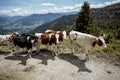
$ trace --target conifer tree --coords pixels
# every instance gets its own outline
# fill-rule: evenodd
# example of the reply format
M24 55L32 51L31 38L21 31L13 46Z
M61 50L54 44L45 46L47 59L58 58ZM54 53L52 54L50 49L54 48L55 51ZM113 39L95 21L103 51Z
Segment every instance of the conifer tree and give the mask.
M84 4L82 6L81 10L78 14L78 17L76 21L76 30L82 32L88 33L95 34L95 35L99 33L97 31L96 33L97 27L97 26L93 19L92 12L91 14L90 6L88 2L84 2Z

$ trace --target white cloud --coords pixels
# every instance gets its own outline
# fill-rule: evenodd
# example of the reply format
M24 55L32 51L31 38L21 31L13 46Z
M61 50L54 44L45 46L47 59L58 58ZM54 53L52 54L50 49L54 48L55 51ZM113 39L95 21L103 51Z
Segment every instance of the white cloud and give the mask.
M20 8L13 8L12 10L11 8L11 13L19 15L27 15L31 13L31 12L28 11Z
M22 9L20 8L14 8L12 9L11 10L11 11L16 13L22 11Z
M11 10L0 10L0 15L2 15L7 14L11 12Z
M93 4L92 3L91 8L99 8L103 7L114 4L119 3L120 3L120 0L114 0L110 2L106 2L102 4Z
M41 6L47 7L51 6L55 6L55 4L53 3L42 3Z
M13 9L0 10L0 15L7 14L11 16L18 15L24 15L22 16L32 14L32 12L19 8L11 8Z
M56 7L50 8L46 10L42 10L38 13L55 13L66 12L79 11L80 10L82 5L84 4L82 3L78 4L76 4L72 6L64 6L60 8ZM106 2L102 4L91 4L90 7L93 8L99 8L103 7L114 4L119 3L120 3L120 0L114 0L110 2Z
M41 9L38 11L33 11L35 10L30 11L29 9L29 11L22 8L11 8L4 10L0 9L0 14L5 14L13 16L14 15L23 15L38 14L53 13L69 12L75 11L79 11L80 10L82 5L84 4L82 3L76 4L72 6L68 6L58 7L54 5L56 4L50 3L43 3L45 4L41 4L41 6L48 6L46 7L50 6L54 6L54 7L46 9ZM99 8L114 4L119 3L120 3L120 0L114 0L110 2L106 2L102 4L92 4L90 5L92 9L93 8ZM31 8L33 7L29 5L28 7Z
M73 5L75 6L64 6L60 8L56 7L50 8L46 10L42 10L39 12L44 13L54 13L67 12L75 11L79 11L82 5L82 3L78 4Z

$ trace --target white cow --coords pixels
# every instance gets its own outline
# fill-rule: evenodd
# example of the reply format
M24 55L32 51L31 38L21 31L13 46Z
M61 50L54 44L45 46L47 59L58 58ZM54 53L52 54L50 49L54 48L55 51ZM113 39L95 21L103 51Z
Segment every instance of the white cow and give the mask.
M85 49L85 53L86 55L85 60L88 60L89 58L88 53L92 51L94 47L95 48L96 47L107 48L107 46L106 46L104 38L101 36L102 37L98 37L88 34L75 31L72 30L69 34L69 37L72 45L71 49L72 47L71 51L72 49L72 53L74 53L74 48L73 43L78 45L79 46L84 48Z

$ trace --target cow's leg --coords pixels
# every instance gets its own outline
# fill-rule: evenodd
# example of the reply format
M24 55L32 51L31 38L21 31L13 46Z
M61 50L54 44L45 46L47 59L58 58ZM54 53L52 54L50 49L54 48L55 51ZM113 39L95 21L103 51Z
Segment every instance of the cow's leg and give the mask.
M56 52L55 50L55 55L56 57L59 53L59 49L61 47L57 44L56 46L55 44Z
M29 49L28 52L29 58L31 58L32 53L32 49Z
M85 49L85 59L86 61L89 60L88 49Z
M14 47L12 46L10 46L10 50L11 48L10 52L13 53Z
M71 42L71 48L72 56L74 53L74 45L72 41Z
M27 51L26 48L23 48L23 53L25 53Z
M63 44L62 42L58 44L58 53L62 53L63 51L62 52Z
M52 49L53 50L52 53L53 56L56 56L57 50L57 46L53 44L54 45L50 45L50 46Z
M13 45L9 42L7 42L8 47L9 47L11 55L13 52Z
M13 52L13 47L9 45L11 55Z
M40 43L36 43L37 54L38 53L40 52Z
M50 48L49 42L47 45L47 49L50 50L51 46Z
M17 46L15 46L15 53L17 57L18 55L19 47Z

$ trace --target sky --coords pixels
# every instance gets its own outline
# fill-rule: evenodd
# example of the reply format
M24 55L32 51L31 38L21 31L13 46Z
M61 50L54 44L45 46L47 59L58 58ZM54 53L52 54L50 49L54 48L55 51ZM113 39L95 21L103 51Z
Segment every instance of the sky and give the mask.
M90 5L91 8L99 8L114 4L119 3L120 3L120 0L0 0L0 15L7 15L11 16L22 15L22 16L34 14L39 14L54 13L70 12L76 11L80 11L82 4L83 6L84 1L87 1Z

